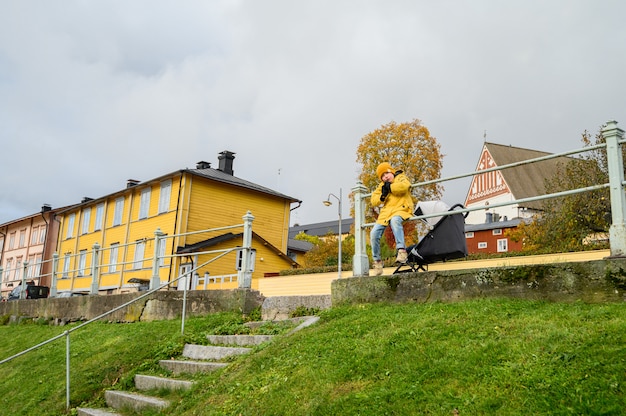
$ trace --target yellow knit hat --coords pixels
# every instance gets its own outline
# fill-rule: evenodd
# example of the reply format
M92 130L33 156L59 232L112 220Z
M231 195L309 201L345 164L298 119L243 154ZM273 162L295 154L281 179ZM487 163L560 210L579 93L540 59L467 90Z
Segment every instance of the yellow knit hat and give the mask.
M390 164L388 162L384 162L380 164L379 164L376 170L377 178L382 179L383 174L389 172L395 175L396 170L392 168Z

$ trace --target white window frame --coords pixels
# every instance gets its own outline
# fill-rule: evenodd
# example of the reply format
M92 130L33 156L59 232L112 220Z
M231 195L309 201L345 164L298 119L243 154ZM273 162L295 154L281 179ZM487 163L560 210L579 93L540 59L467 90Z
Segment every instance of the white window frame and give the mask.
M503 232L502 229L493 229L492 231L492 235L502 235Z
M122 221L124 204L124 197L120 197L115 200L115 207L113 219L112 226L116 226L121 225Z
M112 273L117 271L117 265L119 253L119 243L113 243L110 247L109 263L108 268L108 272Z
M165 261L166 245L166 241L164 238L160 238L162 239L159 239L159 247L158 251L159 259L158 263L159 267L166 267Z
M26 235L26 229L22 229L24 230L20 230L18 247L20 248L25 247Z
M498 239L497 242L497 252L508 252L508 239L506 238L502 238L504 239Z
M140 199L140 204L138 216L138 219L143 219L148 218L150 202L151 193L151 189L152 188L148 187L141 190Z
M72 238L73 236L73 231L75 219L75 213L73 213L68 216L68 224L66 232L66 239Z
M83 209L82 223L81 230L81 234L87 234L89 231L89 227L91 215L92 208L88 208L84 210Z
M29 244L33 245L38 244L38 236L39 228L41 227L33 227L31 231L31 243Z
M145 241L141 240L136 243L133 262L133 268L134 270L138 270L142 269L143 265L145 250Z
M166 180L161 183L159 198L159 203L158 212L159 214L163 213L168 212L170 203L172 183L171 178L170 180Z
M66 253L64 256L64 260L62 272L62 278L69 278L70 263L71 257L70 253Z
M13 259L14 258L8 258L6 262L5 271L5 276L4 280L6 281L10 280L11 270Z
M96 206L96 211L94 227L94 231L101 230L102 230L104 221L104 203L101 203Z
M466 231L465 236L467 239L474 238L474 232L467 232Z
M479 242L477 246L478 249L487 249L488 245L487 242Z
M34 257L34 262L31 266L31 268L34 268L34 276L38 278L41 274L41 270L43 259L43 258L42 254L36 254Z
M39 236L39 243L42 244L45 242L47 227L43 226L40 226L39 229L40 229Z
M81 250L79 254L78 269L77 276L82 277L86 275L85 273L86 265L87 250Z

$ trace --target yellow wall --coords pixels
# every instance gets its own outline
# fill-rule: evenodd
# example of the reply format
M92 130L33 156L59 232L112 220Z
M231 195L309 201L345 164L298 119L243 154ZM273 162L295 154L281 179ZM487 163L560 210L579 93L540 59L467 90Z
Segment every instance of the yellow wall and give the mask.
M91 201L59 215L62 225L58 243L59 262L58 269L60 279L65 252L73 255L70 270L78 269L78 255L83 249L87 252L84 276L77 276L77 272L69 272L70 278L58 280L58 290L89 290L91 283L92 252L94 243L100 244L100 280L99 285L101 289L133 288L138 285L127 283L132 277L150 281L152 274L152 261L155 251L155 230L159 230L167 236L219 227L243 224L243 217L249 210L255 218L252 224L252 230L285 254L281 256L255 239L252 246L257 249L257 261L253 279L262 277L267 273L274 273L292 267L292 260L286 257L290 207L290 201L285 199L207 179L187 173L176 173L172 177L133 186L103 199ZM166 239L166 256L175 253L178 248L227 233L240 234L244 228L240 226L232 229ZM235 274L236 251L212 263L207 269L212 276ZM183 258L165 259L166 267L158 268L161 282L171 281L179 275L180 264L189 261ZM158 213L161 185L164 179L171 179L171 189L169 209L164 213ZM150 187L150 202L147 218L139 219L141 194L146 187ZM101 203L106 204L103 230L94 230L96 206ZM122 196L125 200L121 225L113 226L116 200ZM143 261L140 268L135 269L133 262L138 241L145 241ZM118 245L118 264L114 273L109 270L112 243ZM81 218L86 210L91 210L89 233L81 234ZM66 239L68 218L71 213L75 213L74 230L71 238ZM228 248L242 245L242 239L237 237L217 247ZM199 260L199 264L205 262L212 255L204 255Z
M229 224L243 224L243 216L250 211L254 217L252 227L254 231L283 252L287 251L287 239L289 224L289 216L285 214L285 206L289 211L290 203L284 199L239 187L207 180L194 176L190 182L191 195L189 202L189 210L188 231L208 229ZM188 238L187 244L202 240L201 235ZM232 233L240 233L242 229L236 230Z

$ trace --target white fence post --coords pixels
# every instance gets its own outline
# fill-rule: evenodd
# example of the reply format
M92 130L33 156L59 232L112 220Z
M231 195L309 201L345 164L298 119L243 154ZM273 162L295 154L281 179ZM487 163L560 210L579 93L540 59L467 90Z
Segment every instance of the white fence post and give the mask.
M623 184L624 178L624 162L622 158L622 147L619 141L624 136L624 130L617 128L617 121L609 121L602 130L602 134L606 141L606 152L609 175L610 198L612 217L612 223L609 229L609 234L611 257L622 257L626 256L626 197Z
M52 262L52 275L50 293L50 297L56 297L57 293L57 269L59 260L59 256L56 252L51 256L53 257Z
M93 295L97 295L99 292L99 260L100 246L97 242L93 244L92 253L92 276L91 289L90 293Z
M365 276L369 275L369 263L366 248L366 236L364 227L365 221L365 200L364 196L367 192L367 188L360 182L352 189L354 197L355 233L355 253L353 257L353 276Z
M26 280L28 264L28 261L24 261L23 264L23 268L22 272L21 281L20 299L25 299L26 297L26 285L27 287Z
M160 263L159 254L160 248L165 234L158 227L154 233L155 235L154 252L152 268L152 277L150 281L150 290L154 290L160 286L159 263Z
M251 263L252 259L252 222L254 217L249 210L243 217L244 222L243 227L243 243L241 255L242 255L241 262L241 270L238 271L238 288L251 288L251 271L254 267Z

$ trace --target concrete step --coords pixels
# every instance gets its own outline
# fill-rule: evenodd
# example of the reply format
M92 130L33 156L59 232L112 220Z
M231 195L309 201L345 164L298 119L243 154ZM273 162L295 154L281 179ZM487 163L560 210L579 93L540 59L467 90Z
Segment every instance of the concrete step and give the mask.
M229 357L247 354L251 352L252 348L244 347L233 347L209 346L190 344L185 344L183 351L183 357L199 360L212 360L219 361Z
M145 409L161 410L169 406L171 404L167 401L162 399L131 392L108 390L105 393L105 400L108 407L118 410L131 409L136 412L139 412Z
M87 408L77 408L77 416L122 416L121 414L109 409Z
M136 374L134 380L135 388L141 391L159 389L165 389L173 391L178 390L188 390L193 386L193 382L185 380L172 379L161 377Z
M207 339L211 344L224 345L252 346L261 344L272 340L274 336L272 335L207 335Z
M227 363L207 362L199 361L171 360L161 360L159 363L161 367L170 371L176 375L188 373L190 374L215 371L225 367L229 364Z

